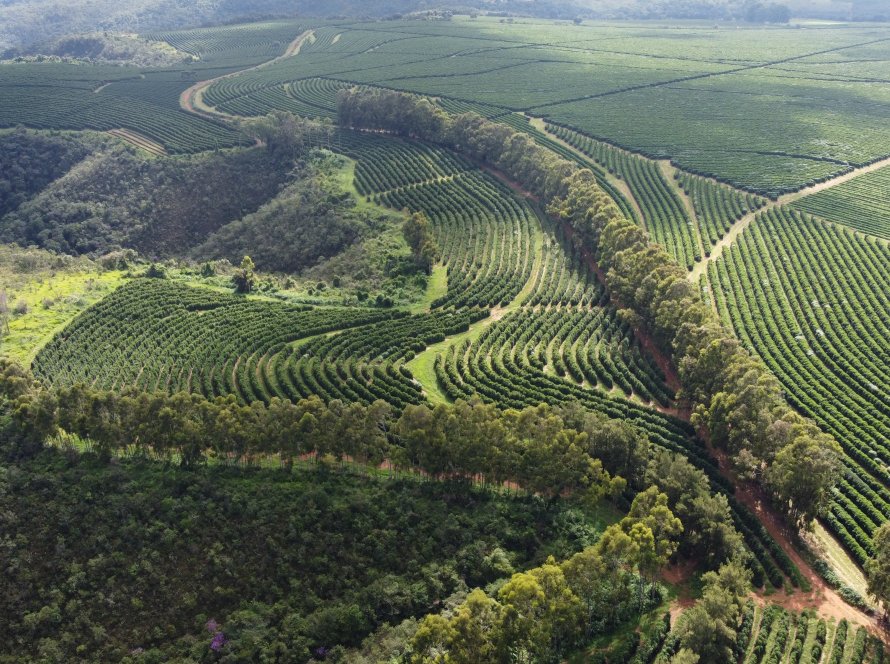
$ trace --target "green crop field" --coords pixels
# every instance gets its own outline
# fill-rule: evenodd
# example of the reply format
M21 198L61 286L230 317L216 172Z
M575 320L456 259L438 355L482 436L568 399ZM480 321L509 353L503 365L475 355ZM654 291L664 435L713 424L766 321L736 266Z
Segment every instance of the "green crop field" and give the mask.
M873 172L865 174L832 188L806 197L796 202L793 206L797 209L884 239L890 239L890 167L885 167Z
M887 59L889 46L879 27L839 25L811 26L805 29L751 27L731 29L694 24L671 27L644 24L567 26L551 22L521 21L505 24L492 19L456 18L447 24L410 21L378 24L346 24L318 29L319 37L301 55L217 84L209 92L223 110L249 116L273 108L305 108L298 82L317 77L412 91L441 98L450 110L477 110L490 117L521 110L581 130L589 135L653 157L670 159L688 171L709 175L748 190L771 196L831 177L887 155L889 94L876 83L879 62ZM659 113L638 113L640 108L659 108Z
M212 118L198 117L181 109L179 105L180 94L195 82L212 78L263 62L282 54L290 44L306 27L291 20L146 35L148 39L168 42L183 54L182 64L168 69L142 69L104 65L49 63L0 63L0 94L11 103L0 105L0 127L21 125L41 129L87 129L104 131L122 128L136 132L156 141L172 153L188 153L247 144L247 139L235 129Z
M682 454L705 471L720 490L727 486L688 424L672 414L675 395L659 365L617 314L586 256L500 181L455 153L413 141L340 131L330 145L356 160L355 177L358 192L392 208L426 212L433 224L447 275L445 293L430 303L430 313L410 314L400 310L295 306L262 299L245 299L201 288L150 279L135 280L81 315L39 353L32 368L46 383L65 387L82 382L97 388L196 392L208 397L232 395L241 403L320 396L325 400L368 403L381 398L396 407L426 402L434 393L450 400L474 396L507 408L577 400L588 409L634 423L658 446ZM732 500L733 516L751 552L756 584L781 587L787 579L799 583L797 569L750 513ZM427 352L432 371L415 375L412 370Z
M234 129L214 120L197 117L178 108L179 93L190 85L177 74L144 74L139 70L116 67L86 66L66 64L30 64L0 64L0 89L5 98L14 101L0 106L0 127L22 125L38 129L107 130L120 128L132 130L160 143L170 152L188 153L248 143L246 138Z
M657 162L645 159L561 127L550 127L550 131L588 156L617 177L627 182L632 195L641 207L646 226L653 238L667 249L680 264L690 268L702 258L699 235L695 225L677 192L672 186Z
M870 553L872 531L890 517L890 413L887 396L890 386L886 369L890 360L889 338L890 284L886 267L890 257L888 246L782 207L760 216L719 260L709 266L709 283L713 300L727 324L731 324L743 342L755 349L784 384L789 400L842 442L846 455L846 469L826 519L827 524L861 564Z
M395 477L541 501L608 502L629 515L621 527L565 563L541 556L548 585L558 589L603 573L635 576L620 604L634 603L638 616L599 618L580 602L546 609L569 618L516 659L573 662L686 663L681 649L697 639L723 643L699 660L757 664L868 664L884 662L884 646L874 630L880 599L865 599L890 513L890 40L885 24L844 22L577 21L432 13L381 18L280 19L141 35L174 48L181 60L159 69L51 60L0 62L0 125L14 154L0 162L0 195L12 230L54 247L67 231L86 235L128 223L97 183L80 207L42 194L76 170L37 168L46 133L15 129L111 131L134 144L149 140L152 156L91 136L108 153L155 165L257 153L281 183L255 206L239 201L206 228L183 217L200 241L180 251L163 242L152 256L125 234L78 260L46 252L31 277L15 273L28 249L1 249L0 356L28 364L35 380L3 359L0 422L25 440L54 416L43 441L106 460L117 453L184 465L308 465L323 475L350 471L389 481ZM483 559L498 570L475 591L461 582L431 605L400 598L412 611L369 613L357 605L331 607L322 590L309 588L322 638L298 646L313 661L407 661L380 649L391 641L445 653L472 611L491 611L519 581L497 551L462 551L460 575ZM174 441L161 430L127 439L117 408L148 408L151 403L185 433ZM280 422L279 441L300 435L294 448L216 446L211 440L242 424L258 441ZM720 589L731 627L712 617L711 571L731 557L729 588ZM146 218L178 209L172 195L144 199L134 190L132 207ZM269 593L282 634L293 621L281 578ZM218 620L196 607L188 619L217 636ZM54 616L49 608L22 620L41 635ZM197 206L220 207L197 184L187 191ZM485 449L464 466L454 442ZM524 621L557 625L535 605ZM457 578L453 569L422 569L430 579ZM369 533L369 551L394 548ZM286 660L283 641L262 657ZM683 516L682 538L665 509Z

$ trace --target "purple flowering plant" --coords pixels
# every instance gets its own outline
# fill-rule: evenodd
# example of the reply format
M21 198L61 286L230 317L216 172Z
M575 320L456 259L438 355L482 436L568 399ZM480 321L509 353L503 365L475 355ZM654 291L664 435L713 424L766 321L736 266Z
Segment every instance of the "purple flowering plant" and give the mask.
M210 645L210 649L214 652L218 652L225 646L228 641L225 636L216 620L211 618L205 625L206 629L213 635Z

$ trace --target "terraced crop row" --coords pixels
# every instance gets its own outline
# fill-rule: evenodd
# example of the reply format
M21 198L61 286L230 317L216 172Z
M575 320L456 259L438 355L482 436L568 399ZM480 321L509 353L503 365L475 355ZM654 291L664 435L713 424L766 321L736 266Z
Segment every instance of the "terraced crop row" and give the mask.
M666 179L657 163L637 156L563 127L550 125L548 130L590 157L617 177L625 180L642 211L645 225L654 239L668 250L680 263L690 269L702 258L698 235L693 221L687 213L682 201Z
M576 309L555 309L538 311L523 309L511 314L485 332L474 347L466 349L475 354L487 354L496 367L513 369L518 375L539 372L548 376L558 376L573 385L600 389L650 404L669 405L672 397L663 382L663 374L632 340L632 335L626 327L619 323L610 310L602 307L580 307ZM469 396L472 389L466 386L469 376L455 384L447 381L449 375L443 374L440 379L443 388L452 392L452 398ZM439 368L456 367L459 354L452 354ZM460 385L465 387L462 395L454 391Z
M576 247L548 225L545 229L542 250L542 265L535 275L532 289L522 303L528 308L562 306L587 308L607 305L608 298L604 287L593 271L582 259Z
M339 399L348 402L356 401L369 403L380 398L398 408L426 401L421 388L403 363L429 345L442 341L448 336L465 332L473 322L488 315L484 310L467 309L459 314L451 311L396 318L331 335L316 338L305 343L275 348L261 358L252 358L249 367L256 367L260 381L254 390L257 399L269 395L295 400L317 394L326 400Z
M314 335L402 316L398 313L356 309L315 309L268 301L251 300L157 280L140 279L121 288L81 315L38 354L33 367L36 374L53 385L69 385L80 382L106 389L136 388L145 390L194 391L212 397L233 393L247 398L240 386L243 360L255 354Z
M730 228L745 215L766 205L766 199L719 184L709 179L678 171L676 180L692 202L698 223L699 233L705 246L704 251L706 256L710 256L710 248L726 235Z
M355 179L356 188L362 196L379 195L392 190L449 178L476 168L466 158L443 149L416 142L403 141L395 138L384 138L348 131L340 131L335 138L336 149L356 160Z
M394 209L425 213L433 225L442 261L448 269L448 293L432 303L433 308L507 305L518 294L530 277L534 258L534 239L538 222L535 212L524 202L516 198L507 187L460 156L438 147L344 130L336 135L334 148L356 159L355 184L360 193L371 196L378 203Z
M349 86L349 84L328 79L315 78L286 82L277 82L269 83L244 76L240 76L221 80L209 87L204 94L204 100L222 112L248 117L264 115L276 110L286 111L304 117L320 119L336 119L336 95L338 90Z
M890 365L890 279L886 269L890 256L888 246L783 207L762 213L721 258L709 266L708 274L713 300L725 322L732 325L743 342L760 354L785 387L788 400L839 441L845 452L846 474L837 489L825 522L861 563L871 552L871 534L890 514L890 379L885 368Z
M605 169L594 160L582 157L576 152L570 149L533 125L527 116L515 113L510 113L496 118L500 122L506 124L512 128L527 134L540 145L549 149L564 158L591 170L594 174L598 183L615 202L624 215L628 218L640 222L637 212L622 192L609 181Z
M338 91L351 86L349 83L328 79L312 78L291 82L286 87L288 95L296 101L310 108L317 109L316 117L328 117L332 119L336 118L337 110L336 99Z

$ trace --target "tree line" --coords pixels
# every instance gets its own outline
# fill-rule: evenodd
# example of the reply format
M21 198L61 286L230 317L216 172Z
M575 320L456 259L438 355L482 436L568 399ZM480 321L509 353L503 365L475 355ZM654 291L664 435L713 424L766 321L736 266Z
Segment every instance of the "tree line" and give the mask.
M530 136L472 113L451 116L428 100L413 95L386 90L351 88L338 92L338 114L341 125L365 130L381 130L440 144L498 169L547 205L548 214L573 230L573 241L596 260L605 273L606 285L626 319L649 332L662 352L671 357L679 372L682 388L680 396L693 406L693 422L717 447L726 451L740 477L759 482L792 523L806 527L826 506L840 466L840 446L786 403L779 383L760 359L745 349L702 300L696 285L688 280L685 272L662 247L652 242L645 230L623 216L608 195L598 186L593 173L536 144Z
M632 425L588 411L576 403L503 410L476 400L434 406L408 406L398 413L386 402L346 404L336 399L326 403L317 397L292 402L275 398L244 405L227 396L211 400L192 393L119 392L95 390L81 384L58 390L44 389L29 373L10 360L0 359L0 401L11 413L21 445L39 445L53 437L63 441L72 436L89 442L101 459L117 455L146 455L192 468L213 458L228 463L254 464L265 458L278 457L286 468L303 459L331 465L350 459L369 469L384 466L396 472L419 472L431 478L499 488L514 487L553 500L565 497L594 503L605 497L625 500L650 487L657 487L685 526L680 553L701 559L709 569L743 553L744 543L734 525L726 496L713 493L707 476L679 455L651 445L645 435Z
M543 565L514 575L491 596L478 588L469 593L465 601L448 614L430 614L421 622L410 643L410 663L415 664L450 662L456 664L493 664L515 662L559 662L568 653L588 643L593 636L607 632L662 600L653 576L674 551L683 525L667 506L667 496L653 487L637 495L626 518L606 529L596 544L558 564L552 557Z
M553 661L589 640L631 619L661 600L657 574L675 554L694 557L707 568L744 568L745 546L734 526L726 496L712 493L709 479L683 457L651 445L644 434L629 424L593 413L576 403L505 410L475 401L435 406L408 406L399 414L381 400L368 405L324 402L315 396L295 403L277 399L242 406L231 398L208 399L189 393L106 392L79 385L56 391L45 389L17 364L0 358L0 409L10 414L19 449L40 445L50 437L88 439L100 459L116 455L148 455L192 468L212 458L249 464L278 454L286 467L308 457L329 468L348 458L374 468L387 461L398 471L420 473L464 487L513 485L550 500L631 500L627 518L608 528L595 545L561 563L553 561L514 576L489 594L477 588L451 613L426 617L408 643L412 662L433 662L445 648L453 662L501 662L520 652L531 661Z

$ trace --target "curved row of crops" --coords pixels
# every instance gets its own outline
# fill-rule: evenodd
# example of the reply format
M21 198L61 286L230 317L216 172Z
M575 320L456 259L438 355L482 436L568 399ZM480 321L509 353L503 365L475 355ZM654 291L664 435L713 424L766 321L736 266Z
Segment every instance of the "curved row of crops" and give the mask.
M358 191L377 203L398 210L420 211L427 215L435 230L441 258L449 270L448 294L433 303L433 307L493 305L511 300L529 277L532 259L532 227L536 222L534 212L498 181L479 170L463 157L434 146L342 130L334 138L331 148L356 159L355 184Z
M290 43L305 29L304 25L291 20L281 20L258 23L201 28L144 34L145 39L166 42L181 52L190 54L201 61L205 61L218 65L230 64L236 66L269 60L282 54Z
M890 516L890 379L885 368L890 365L890 280L885 267L890 257L888 246L785 208L779 208L760 215L721 259L710 265L708 274L714 302L726 322L732 325L743 342L759 353L784 385L789 401L839 440L845 451L846 472L836 491L825 522L861 563L871 552L871 533Z
M630 331L616 319L610 310L602 307L580 307L537 311L525 309L512 313L483 333L478 342L465 348L477 361L479 355L487 355L496 371L508 370L522 376L539 372L549 377L555 375L575 386L600 389L650 404L669 405L672 397L658 368L633 340ZM454 398L466 398L474 391L467 383L471 377L458 369L459 350L451 354L439 366L441 371L457 369L458 383L451 381L448 373L440 374L440 386Z
M541 266L534 276L532 289L522 303L527 307L550 306L562 305L585 308L605 305L608 300L605 289L593 271L581 258L580 253L575 245L554 233L548 228L542 243L543 257Z
M251 300L159 280L139 279L121 288L82 314L41 350L34 362L34 372L49 383L67 385L81 382L105 389L137 388L169 391L192 390L212 397L237 392L233 387L232 370L240 358L306 337L404 315L365 309L315 309L270 301Z
M691 269L694 263L702 259L698 235L693 221L687 213L682 201L666 179L657 163L640 157L560 126L550 125L547 129L604 167L613 175L625 181L642 211L644 223L655 241L661 244L683 265Z
M392 209L424 213L433 225L442 262L447 266L448 288L447 294L432 303L433 308L507 305L516 296L530 278L534 259L534 241L537 216L528 204L516 198L508 188L461 156L441 148L420 143L341 130L336 134L334 148L356 159L355 184L359 192Z
M316 338L305 343L273 348L263 357L252 362L259 374L260 384L255 390L258 399L270 395L295 400L317 394L326 400L336 399L369 403L377 399L385 400L398 408L425 401L421 388L404 364L429 345L442 341L448 336L467 331L470 324L488 315L484 310L468 309L460 313L450 311L396 318L335 334Z
M248 117L264 115L276 110L285 111L308 118L323 119L336 119L336 99L337 91L350 85L340 81L318 78L305 79L287 82L268 83L261 80L252 80L241 76L221 80L209 87L204 94L204 100L222 112Z
M698 222L700 235L705 246L704 251L706 256L710 256L710 248L718 242L730 229L734 223L738 221L745 215L766 205L766 199L719 184L709 179L678 171L676 180L692 202Z
M447 265L448 293L433 303L432 307L506 305L517 295L531 276L534 248L532 239L537 221L534 211L526 204L511 196L500 183L480 171L471 171L443 181L415 185L387 192L379 196L379 201L390 208L424 212L434 226L443 262Z
M362 196L378 195L391 190L448 178L475 168L469 160L457 154L418 142L409 142L394 138L389 139L348 131L340 131L336 137L335 149L357 160L355 172L355 187Z
M507 125L516 130L527 134L540 145L547 148L562 157L583 167L588 168L593 172L598 184L615 202L624 215L639 223L639 217L635 209L630 203L622 192L609 181L605 169L594 160L581 156L575 151L555 140L545 132L532 125L528 116L516 113L510 113L493 118L500 122Z

